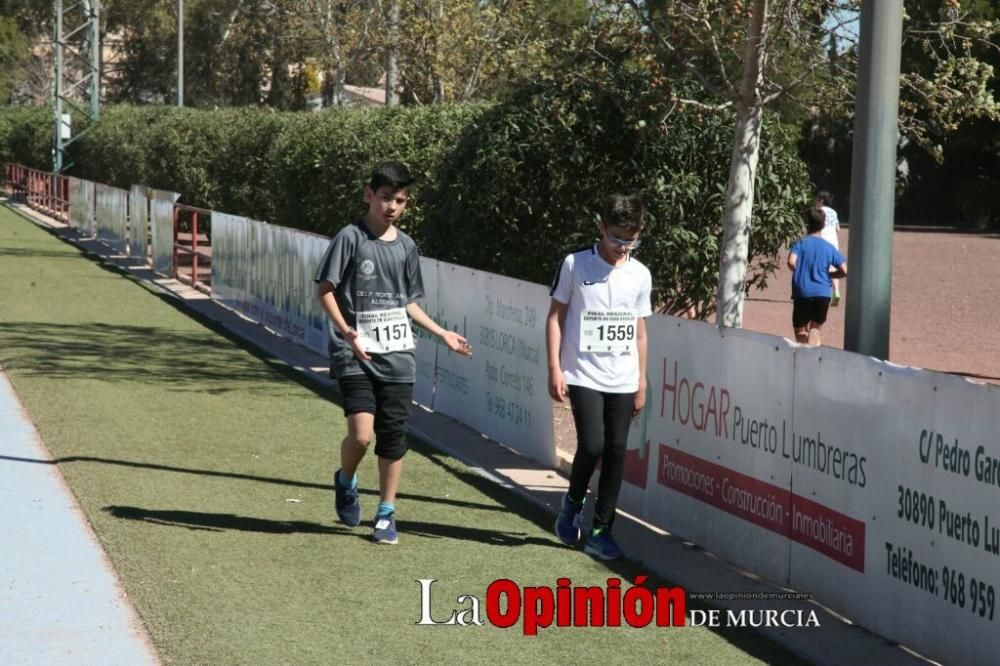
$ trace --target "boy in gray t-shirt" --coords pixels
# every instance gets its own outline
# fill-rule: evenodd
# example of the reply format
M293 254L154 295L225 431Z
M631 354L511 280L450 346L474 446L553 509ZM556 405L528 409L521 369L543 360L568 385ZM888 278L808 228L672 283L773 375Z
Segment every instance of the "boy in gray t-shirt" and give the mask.
M334 474L335 508L340 521L353 527L361 524L356 471L374 434L380 481L380 502L376 512L373 542L397 544L394 503L401 476L403 457L407 450L405 427L410 414L415 373L414 344L411 321L439 337L450 350L469 356L472 348L464 337L438 326L415 302L424 295L418 250L413 240L394 225L405 211L413 178L404 164L389 162L376 166L363 193L369 209L363 218L343 228L333 239L316 271L317 295L329 319L331 375L337 378L349 431L341 447L341 468Z

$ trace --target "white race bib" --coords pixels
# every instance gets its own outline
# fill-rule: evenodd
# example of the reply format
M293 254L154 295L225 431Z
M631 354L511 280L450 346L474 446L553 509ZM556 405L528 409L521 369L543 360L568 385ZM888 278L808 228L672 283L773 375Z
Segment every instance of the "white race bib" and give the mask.
M634 350L637 333L637 316L634 310L585 310L581 313L580 326L580 352L630 352Z
M384 353L414 349L414 344L409 319L404 308L357 312L356 325L362 345L366 352L377 353Z

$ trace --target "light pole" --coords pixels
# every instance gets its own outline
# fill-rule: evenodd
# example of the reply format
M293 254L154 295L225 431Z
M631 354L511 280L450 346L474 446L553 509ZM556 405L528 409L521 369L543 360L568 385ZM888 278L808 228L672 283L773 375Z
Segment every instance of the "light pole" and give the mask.
M177 107L184 107L184 0L177 0L177 29L178 51L177 90Z
M844 349L887 360L889 353L894 194L898 132L898 103L900 84L901 37L903 20L903 0L881 0L861 4L860 44L850 206L849 269Z

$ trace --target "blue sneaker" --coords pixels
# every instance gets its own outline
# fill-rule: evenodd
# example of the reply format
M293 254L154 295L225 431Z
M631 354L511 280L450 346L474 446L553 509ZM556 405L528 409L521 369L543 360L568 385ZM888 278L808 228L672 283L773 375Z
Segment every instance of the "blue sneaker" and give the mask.
M609 529L603 529L595 535L592 532L587 539L584 548L584 552L606 561L616 560L622 557L624 553L613 538Z
M582 512L583 506L582 502L578 503L572 500L567 492L563 499L562 506L555 523L555 534L564 544L572 546L577 544L581 535Z
M347 525L354 527L360 525L361 513L357 487L351 488L341 484L340 479L340 469L334 474L335 506L336 511L339 521Z
M375 544L388 544L392 545L398 543L398 535L395 522L394 513L382 516L376 516L372 540Z

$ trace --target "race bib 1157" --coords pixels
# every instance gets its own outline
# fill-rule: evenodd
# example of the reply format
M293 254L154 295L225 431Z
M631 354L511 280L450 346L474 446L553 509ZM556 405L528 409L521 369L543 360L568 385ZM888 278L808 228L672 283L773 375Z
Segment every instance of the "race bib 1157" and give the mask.
M358 312L356 318L356 327L365 351L372 353L384 353L414 349L414 342L408 316L404 308Z

